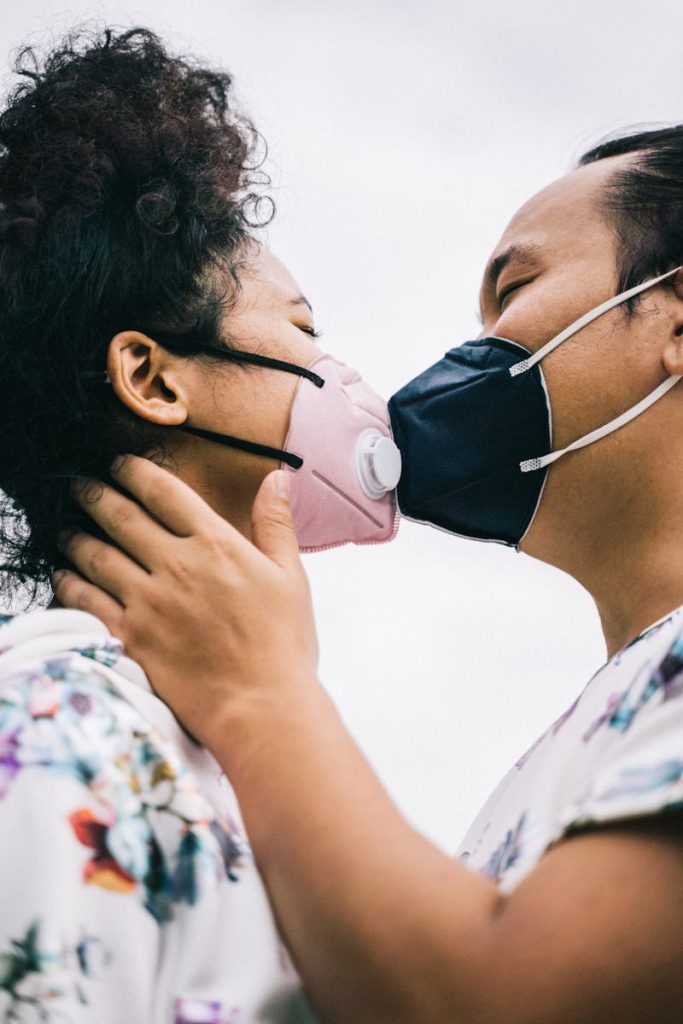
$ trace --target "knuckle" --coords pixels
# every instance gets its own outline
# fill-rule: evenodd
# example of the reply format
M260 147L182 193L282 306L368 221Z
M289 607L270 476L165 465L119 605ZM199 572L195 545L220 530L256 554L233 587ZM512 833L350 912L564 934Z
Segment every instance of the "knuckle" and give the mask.
M147 629L150 620L156 619L165 620L169 611L169 595L166 589L159 588L153 588L145 596L145 609L144 614L138 614L137 621L143 628Z
M177 480L173 477L169 478L164 474L154 480L153 486L156 493L161 501L171 503L175 500L175 488L177 485Z
M204 546L211 548L215 546L219 549L224 550L228 550L230 546L228 531L226 531L224 522L211 511L211 517L203 517L201 521L197 521L195 529L193 533L193 540Z
M109 546L103 545L94 548L91 552L89 558L90 566L93 573L98 576L104 574L111 565L111 552Z
M141 592L140 585L136 586L134 599L131 607L129 606L126 618L128 631L131 635L148 634L156 622L166 623L169 612L169 606L172 606L172 591L168 586L156 585L151 579Z
M270 517L271 523L276 527L280 529L291 529L293 525L291 514L285 509L277 508L272 510Z
M77 531L73 528L64 528L57 534L57 546L59 550L66 551L70 548L77 533Z
M112 509L109 516L110 526L116 531L130 524L132 517L130 509L125 506L120 506Z
M197 571L197 564L195 559L183 553L177 553L172 560L169 567L172 575L175 580L184 585L188 585L196 577Z
M63 531L58 538L57 546L59 551L66 555L68 559L72 560L80 553L85 535L78 531Z
M83 479L76 482L73 488L73 493L82 503L87 505L96 503L102 496L104 492L103 485L99 481L91 479Z
M70 573L68 573L53 583L53 590L61 604L71 604L75 581Z
M121 630L118 635L122 639L129 650L139 649L141 645L140 642L144 635L144 628L137 617L127 618L125 629L123 627L123 618Z
M189 566L185 559L176 556L170 563L168 568L171 576L175 582L183 583L187 578L189 574Z
M231 547L229 541L225 536L211 532L207 532L203 538L203 546L206 558L210 560L212 564L218 563L222 563L231 558Z
M145 642L149 643L152 631L149 612L150 599L146 597L144 611L136 607L133 611L129 608L121 612L121 627L126 636L122 635L126 644L139 650L144 647Z
M86 611L90 611L90 600L88 591L84 588L79 588L74 593L72 601L70 602L71 606L77 610Z

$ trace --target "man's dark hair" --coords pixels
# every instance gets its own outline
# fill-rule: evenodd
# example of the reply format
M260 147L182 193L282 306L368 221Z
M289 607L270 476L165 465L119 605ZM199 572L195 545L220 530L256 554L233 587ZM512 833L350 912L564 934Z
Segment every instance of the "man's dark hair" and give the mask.
M240 256L263 211L265 177L259 170L260 139L250 122L234 110L230 76L171 55L154 33L138 28L123 32L75 33L43 58L32 47L22 50L14 67L20 78L0 117L0 488L5 494L0 511L0 541L5 555L0 586L8 594L17 582L32 582L34 598L60 558L56 545L59 532L80 520L69 491L75 476L106 478L111 460L124 450L149 455L163 443L124 413L103 381L110 338L123 328L144 331L175 352L192 357L218 358L230 350L221 334L221 317L237 293Z
M618 253L619 292L650 278L665 272L683 263L683 124L623 135L603 142L583 155L579 162L583 165L614 156L633 154L634 160L615 172L607 185L602 197L603 207L616 231L619 246Z

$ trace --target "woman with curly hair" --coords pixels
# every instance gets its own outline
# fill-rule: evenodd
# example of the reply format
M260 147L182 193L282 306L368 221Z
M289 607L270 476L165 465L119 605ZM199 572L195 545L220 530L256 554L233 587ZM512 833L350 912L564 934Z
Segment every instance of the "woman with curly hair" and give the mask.
M253 498L265 474L280 463L268 453L282 445L292 396L304 369L319 355L309 306L285 268L253 240L253 229L271 213L258 171L258 135L233 106L230 77L169 55L157 36L137 30L71 38L43 60L24 50L16 67L22 78L0 118L0 486L6 495L2 511L3 585L7 597L28 586L38 599L49 594L49 573L60 562L59 541L84 518L70 491L76 477L105 476L114 456L130 449L171 467L248 537ZM286 956L248 847L231 787L208 752L189 736L151 689L144 674L94 616L54 607L3 618L0 643L0 826L3 836L3 873L0 885L0 1014L3 1020L233 1024L309 1020L300 984ZM245 425L261 445L260 458L244 443ZM268 373L269 359L290 372Z

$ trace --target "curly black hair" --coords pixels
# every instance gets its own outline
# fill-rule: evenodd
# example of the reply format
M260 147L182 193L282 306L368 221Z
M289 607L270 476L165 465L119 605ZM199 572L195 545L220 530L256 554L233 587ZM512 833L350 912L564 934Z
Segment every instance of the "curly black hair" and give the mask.
M220 358L229 355L229 341L220 332L224 312L239 291L238 272L245 243L272 212L261 165L265 146L251 123L234 109L231 76L169 54L158 36L137 27L128 31L76 32L42 58L32 47L21 50L14 69L21 78L0 117L0 484L0 541L4 557L0 589L10 598L29 584L30 602L45 594L50 572L60 561L57 536L82 518L70 495L70 484L77 475L105 479L114 456L124 451L147 454L163 451L163 435L144 429L125 413L104 382L108 342L121 329L147 332L171 350L189 357Z

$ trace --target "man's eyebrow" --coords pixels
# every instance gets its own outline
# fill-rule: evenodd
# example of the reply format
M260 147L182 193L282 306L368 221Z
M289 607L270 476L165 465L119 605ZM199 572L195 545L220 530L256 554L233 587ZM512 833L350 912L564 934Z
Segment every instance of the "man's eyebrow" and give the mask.
M540 246L528 243L514 243L491 261L485 273L484 284L485 288L494 289L500 276L507 265L513 260L521 262L533 262L540 252Z
M303 294L289 300L287 305L304 305L308 308L311 313L313 313L313 309L308 299L307 299Z

